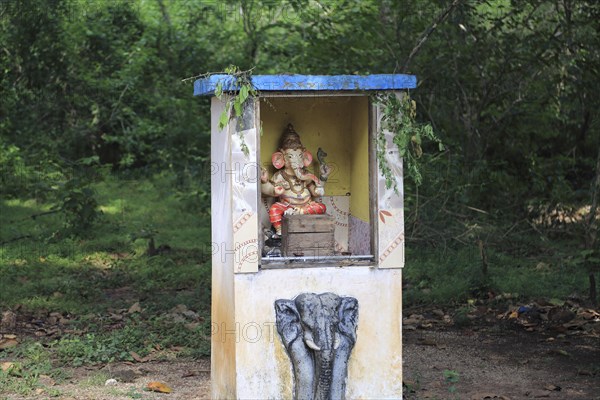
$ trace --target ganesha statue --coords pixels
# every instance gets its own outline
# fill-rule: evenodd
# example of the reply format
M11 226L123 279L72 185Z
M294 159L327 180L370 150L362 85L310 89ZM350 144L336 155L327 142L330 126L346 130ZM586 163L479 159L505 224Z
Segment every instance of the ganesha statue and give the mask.
M263 168L261 172L261 191L263 195L279 198L269 209L269 218L277 237L281 236L282 215L301 214L325 214L326 206L315 199L324 195L324 183L327 179L331 171L330 167L320 158L320 178L309 172L307 168L313 161L313 156L302 144L299 136L290 123L281 138L280 147L272 156L272 164L277 170L270 179L267 170Z

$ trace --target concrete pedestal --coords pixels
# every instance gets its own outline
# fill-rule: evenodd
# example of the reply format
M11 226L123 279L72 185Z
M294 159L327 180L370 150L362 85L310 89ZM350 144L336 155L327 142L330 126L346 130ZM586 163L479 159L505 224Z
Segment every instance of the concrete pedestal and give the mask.
M289 299L309 289L315 293L332 292L341 296L350 294L358 300L359 306L357 341L350 357L347 384L347 399L400 399L402 395L401 275L401 269L380 270L367 267L354 267L328 268L301 268L259 271L255 274L235 274L235 307L233 325L228 325L224 322L213 328L213 347L230 348L232 363L217 365L213 362L213 387L212 398L217 399L291 399L293 391L292 366L276 329L274 303L278 299Z

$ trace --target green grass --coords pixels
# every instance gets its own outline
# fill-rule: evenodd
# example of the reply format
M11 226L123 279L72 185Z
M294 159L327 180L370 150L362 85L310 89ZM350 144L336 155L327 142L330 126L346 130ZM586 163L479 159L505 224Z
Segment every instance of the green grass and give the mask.
M5 307L20 304L32 309L43 308L53 311L62 311L80 313L97 311L110 302L103 298L105 289L132 284L140 296L171 290L195 289L209 282L210 224L205 210L199 209L194 212L183 209L175 192L168 189L170 182L166 179L139 181L122 181L111 177L95 185L96 194L103 216L88 238L55 238L54 234L62 224L59 214L44 216L33 219L28 217L48 210L47 204L37 204L31 200L8 200L0 202L0 239L5 242L13 238L30 234L32 238L3 244L0 249L0 272L2 276L0 295L0 304ZM147 240L141 239L133 241L132 236L149 227L156 231L155 238L157 244L167 244L172 248L170 252L154 257L146 257Z
M565 299L572 294L585 298L588 285L586 269L569 262L568 254L570 243L553 243L557 251L551 255L527 256L512 255L502 250L487 249L488 265L488 278L484 277L481 268L482 263L478 249L474 244L472 247L462 246L455 248L412 248L407 244L406 265L404 269L404 278L408 285L404 291L405 305L422 304L460 304L471 298L485 296L482 290L488 289L497 294L510 293L513 297L525 299L550 298Z
M59 312L68 319L68 329L77 332L64 334L58 338L41 338L57 363L83 364L133 359L129 352L136 351L141 357L157 349L180 348L179 354L196 356L208 354L210 329L210 226L206 203L186 197L175 185L175 177L166 174L145 179L129 180L108 176L92 185L102 215L90 231L78 237L65 235L61 213L30 217L49 211L52 204L28 199L13 199L0 201L0 310L13 309L20 315L47 317L50 312ZM167 316L169 310L179 304L184 304L199 315L202 322L188 329L183 322L175 322ZM157 245L169 245L169 250L154 256L147 256L148 238L137 238L143 231L151 232ZM130 314L124 311L138 301L143 311ZM20 348L28 348L28 342L9 353L14 357L21 356ZM110 316L122 315L117 322Z
M33 217L51 211L52 203L31 199L0 200L0 310L13 309L22 317L44 321L51 312L57 312L67 320L59 334L40 338L18 332L21 344L12 350L0 351L0 359L36 359L36 363L24 365L19 371L34 371L0 376L0 393L23 393L38 388L39 370L51 375L61 365L82 365L134 359L132 354L168 359L174 355L199 357L210 353L210 230L207 196L198 188L179 188L176 176L165 174L147 178L125 179L108 175L92 185L102 215L89 230L78 236L68 236L61 212ZM490 289L497 293L510 293L522 298L550 298L563 299L570 295L584 293L587 287L587 273L573 261L571 243L561 242L541 244L537 238L528 237L518 241L518 250L510 252L497 245L487 248L489 271L488 278L482 276L479 250L475 245L440 248L413 247L408 243L404 279L408 284L404 291L405 305L426 304L460 305ZM199 319L192 322L173 318L171 310L180 303L197 313ZM148 237L153 237L157 246L168 245L171 250L152 256L147 255ZM138 301L142 311L129 313L128 309Z
M14 354L21 357L24 361L20 362L14 362L6 371L0 370L0 396L4 393L16 393L22 395L27 395L36 389L44 387L44 379L59 382L64 380L68 377L63 370L53 366L51 352L39 343L31 342L14 351ZM53 392L52 388L46 388L49 394Z

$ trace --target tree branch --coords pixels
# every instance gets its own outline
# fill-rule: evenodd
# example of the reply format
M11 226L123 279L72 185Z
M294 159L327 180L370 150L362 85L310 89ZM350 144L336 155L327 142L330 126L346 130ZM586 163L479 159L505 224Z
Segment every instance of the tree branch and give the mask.
M450 14L453 9L460 3L460 0L454 0L446 10L440 14L435 22L422 34L414 48L411 51L406 61L402 70L405 74L408 70L408 67L413 58L418 52L422 46L428 39L438 25L444 22Z
M164 20L167 24L170 30L172 27L172 25L170 17L166 7L163 1L164 0L157 0L160 10Z

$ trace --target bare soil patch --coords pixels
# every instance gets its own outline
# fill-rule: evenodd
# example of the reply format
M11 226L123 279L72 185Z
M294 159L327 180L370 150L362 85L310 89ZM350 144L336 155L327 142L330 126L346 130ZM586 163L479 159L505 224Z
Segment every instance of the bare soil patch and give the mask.
M489 400L546 399L600 400L600 315L597 310L572 306L543 306L533 304L526 306L516 306L501 310L485 307L473 307L463 314L455 310L445 311L433 309L405 310L403 351L405 399ZM27 396L10 395L0 397L13 400L55 398L69 400L179 399L186 400L210 399L210 362L208 358L197 360L175 358L167 361L124 362L90 367L65 368L69 379L57 382L46 380L46 386ZM172 389L172 393L157 393L145 390L150 382L162 382ZM104 385L107 379L115 379L117 384L110 386Z
M158 399L181 400L201 400L210 399L210 359L190 360L154 361L143 363L116 363L98 367L88 367L68 368L67 372L73 377L65 382L52 384L29 396L8 396L10 400L41 399L54 398L64 400L121 400L140 399L153 400ZM159 393L146 390L149 382L160 382L172 389L172 393ZM116 384L107 386L105 382L109 379L116 379Z
M557 399L589 400L600 399L600 343L598 338L577 336L557 338L547 333L527 332L495 326L463 329L454 328L404 331L404 364L405 399L450 399L473 400ZM210 399L210 363L209 359L137 363L118 363L95 368L83 367L70 369L72 379L47 389L58 389L60 399L76 400L175 399L187 400ZM144 390L148 383L154 381L163 382L173 389L171 394L152 393ZM26 397L15 396L10 399L48 399L48 390L32 396ZM457 383L447 382L444 370L457 373ZM115 378L119 382L114 386L104 386L104 378Z
M406 331L404 335L404 367L405 399L513 400L518 399L570 399L591 400L600 399L600 340L596 337L567 336L559 338L548 333L517 331L496 326L488 328ZM457 383L448 382L447 375L456 376Z

